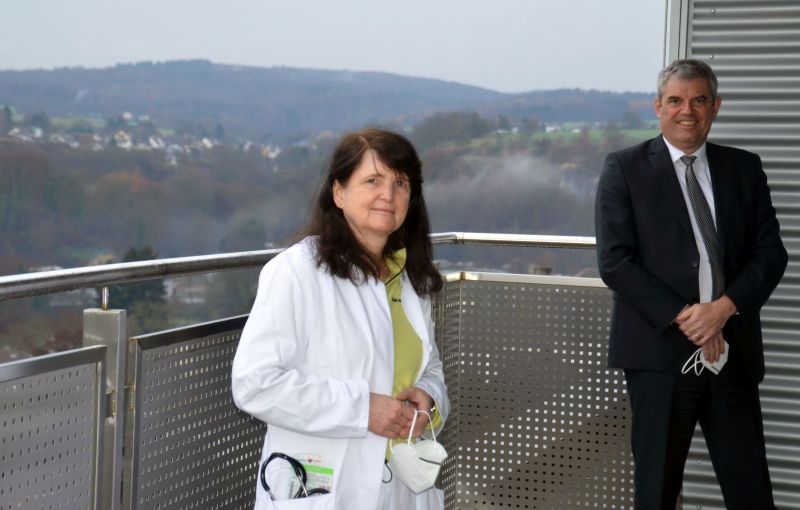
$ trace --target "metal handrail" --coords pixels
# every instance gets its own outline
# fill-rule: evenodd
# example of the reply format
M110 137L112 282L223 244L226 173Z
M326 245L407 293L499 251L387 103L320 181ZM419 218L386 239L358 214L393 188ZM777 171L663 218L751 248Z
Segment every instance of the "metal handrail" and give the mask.
M27 297L46 294L149 280L255 267L260 267L284 249L275 249L131 262L4 276L0 276L0 300ZM595 239L591 237L509 234L455 232L431 234L433 245L454 245L459 244L588 249L595 247Z
M33 296L73 290L84 288L100 287L131 282L214 272L261 266L283 250L281 249L265 250L141 261L102 265L6 276L0 277L0 300Z
M594 237L568 236L489 233L454 232L431 234L432 244L437 245L457 244L531 247L548 248L592 249L597 245Z

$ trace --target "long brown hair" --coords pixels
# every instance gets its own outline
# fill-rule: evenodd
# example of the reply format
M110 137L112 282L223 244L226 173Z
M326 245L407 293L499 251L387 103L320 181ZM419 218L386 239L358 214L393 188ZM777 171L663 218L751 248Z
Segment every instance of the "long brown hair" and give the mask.
M318 236L317 262L335 276L349 279L358 285L366 277L379 278L379 261L375 260L352 232L342 212L333 201L333 186L335 182L345 185L368 151L372 152L386 167L407 177L411 186L411 191L407 215L402 225L390 235L383 251L383 258L402 248L406 248L407 256L405 269L417 295L431 294L440 290L442 286L441 276L433 264L433 252L430 240L430 222L422 191L422 165L416 150L407 138L397 133L376 129L367 129L344 135L335 149L328 166L327 175L319 190L309 222L303 234Z

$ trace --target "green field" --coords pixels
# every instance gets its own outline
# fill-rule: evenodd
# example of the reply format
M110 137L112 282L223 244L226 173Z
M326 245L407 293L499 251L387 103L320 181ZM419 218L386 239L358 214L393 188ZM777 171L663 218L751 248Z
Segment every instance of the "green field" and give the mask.
M596 141L600 141L609 135L609 133L617 133L627 138L635 140L643 140L655 137L659 133L659 129L652 129L622 130L612 131L591 129L587 131L591 140ZM565 130L552 132L548 133L544 132L538 132L533 135L533 139L538 140L547 139L568 141L576 139L581 136L580 128L573 128L578 129L578 133L572 130Z
M104 127L105 123L104 119L85 117L52 117L50 120L53 127L60 129L68 130L77 126L90 128L93 129L100 129Z

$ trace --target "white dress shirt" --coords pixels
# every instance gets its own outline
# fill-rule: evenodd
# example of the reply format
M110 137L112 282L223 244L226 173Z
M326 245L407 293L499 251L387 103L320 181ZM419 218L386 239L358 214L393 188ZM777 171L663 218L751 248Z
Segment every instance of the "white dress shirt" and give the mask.
M665 143L669 151L677 177L679 181L691 222L692 228L700 258L699 263L699 294L700 302L708 302L712 300L712 274L708 254L695 217L688 194L685 172L687 166L679 159L685 155L691 155L696 157L692 167L709 207L716 228L716 222L715 205L705 143L693 154L687 154L672 145L664 138Z

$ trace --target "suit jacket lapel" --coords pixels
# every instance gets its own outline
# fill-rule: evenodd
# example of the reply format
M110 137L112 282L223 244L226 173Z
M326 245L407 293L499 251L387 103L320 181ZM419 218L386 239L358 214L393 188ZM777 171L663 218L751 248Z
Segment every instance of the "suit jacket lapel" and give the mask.
M694 235L685 199L677 177L675 173L675 168L673 164L667 147L661 135L651 141L649 148L649 161L655 175L655 184L664 190L670 209L676 216L679 222L682 226L687 236L694 240Z

